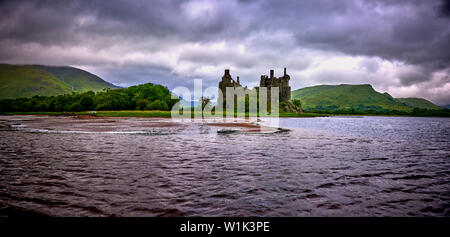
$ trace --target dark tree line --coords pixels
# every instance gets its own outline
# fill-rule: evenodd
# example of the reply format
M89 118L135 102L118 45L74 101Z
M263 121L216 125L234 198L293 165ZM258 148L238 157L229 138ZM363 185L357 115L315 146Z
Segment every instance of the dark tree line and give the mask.
M179 101L178 99L171 99L170 91L164 86L148 83L142 85L132 86L127 88L117 89L108 89L95 93L91 91L83 93L75 93L48 97L44 96L35 96L31 98L5 99L0 101L0 112L73 112L99 110L170 110L175 103Z

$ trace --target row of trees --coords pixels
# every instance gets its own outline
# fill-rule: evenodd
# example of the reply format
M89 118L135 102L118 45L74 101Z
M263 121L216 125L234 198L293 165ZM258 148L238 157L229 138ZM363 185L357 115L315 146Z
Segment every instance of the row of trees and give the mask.
M91 91L83 93L75 93L48 97L42 96L35 96L31 98L24 98L0 100L0 111L5 112L38 112L42 111L49 112L72 112L98 110L170 110L174 104L180 99L172 99L170 92L166 87L159 85L155 85L151 83L141 85L133 86L127 88L117 89L108 89L95 93Z

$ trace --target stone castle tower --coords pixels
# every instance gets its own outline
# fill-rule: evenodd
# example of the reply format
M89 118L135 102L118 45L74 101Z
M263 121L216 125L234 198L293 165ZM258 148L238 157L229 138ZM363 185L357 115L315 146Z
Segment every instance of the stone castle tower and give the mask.
M268 94L268 98L270 98L270 95L271 87L279 87L279 96L280 102L286 102L290 101L291 97L291 88L289 85L290 76L286 74L286 68L284 68L284 74L282 77L276 78L274 75L274 71L272 68L270 71L270 78L266 75L261 75L260 83L260 87L267 87Z
M225 69L224 75L219 83L219 89L222 93L223 97L221 99L219 96L218 100L222 99L222 103L226 98L226 88L228 87L232 87L236 88L238 87L242 87L239 81L239 77L237 77L237 81L234 81L231 76L230 74L230 70L229 69Z

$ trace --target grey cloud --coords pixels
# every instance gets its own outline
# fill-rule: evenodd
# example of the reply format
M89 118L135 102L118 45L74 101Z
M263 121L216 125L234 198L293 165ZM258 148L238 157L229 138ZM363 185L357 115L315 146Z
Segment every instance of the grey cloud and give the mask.
M360 74L356 74L353 72L344 71L340 70L333 70L329 69L331 70L324 70L317 72L310 76L315 79L314 80L324 84L357 84L361 83L362 84L366 84L364 78L362 78Z
M339 10L324 11L316 11L316 15L311 16L307 24L303 24L303 30L299 30L296 35L300 44L331 50L340 51L349 54L375 56L395 60L399 60L414 64L423 64L436 69L442 69L449 65L450 59L450 50L442 50L450 48L450 21L438 17L433 5L434 1L424 1L420 4L401 1L396 4L386 4L368 1L368 3L348 5ZM374 11L375 7L384 7L387 13ZM313 20L317 18L317 23Z
M190 2L173 0L161 1L132 0L128 1L112 0L107 2L101 1L63 1L5 1L0 4L0 12L3 18L0 27L0 37L28 42L38 42L42 44L66 44L75 43L88 37L96 36L143 39L148 35L162 37L178 37L184 40L197 41L207 41L214 35L225 33L234 34L243 25L234 6L228 1L217 2L218 6L209 14L203 14L192 19L185 15L182 7ZM83 20L92 20L87 24L83 24Z
M138 84L151 83L164 85L171 89L172 89L178 86L192 87L192 78L184 77L171 73L171 69L160 67L136 66L127 67L107 66L102 67L98 67L94 69L86 68L90 71L95 73L103 78L109 78L109 81L116 85L126 87Z
M450 21L446 18L439 17L439 12L447 10L447 1L443 4L437 1L284 1L239 2L229 1L213 1L214 10L202 12L191 20L184 12L189 1L153 1L149 5L147 1L122 1L114 0L107 3L100 1L6 1L1 4L2 22L0 26L0 37L4 39L37 42L44 45L61 44L74 44L98 37L115 37L119 40L145 40L146 36L175 37L182 41L204 42L220 39L243 39L255 32L266 32L270 35L272 31L283 29L293 33L296 37L298 46L340 51L350 54L376 56L384 58L406 61L415 64L425 64L429 67L440 69L445 68L450 63L450 50L441 50L450 47ZM264 42L264 46L275 47L283 42ZM82 24L84 18L90 20L94 22Z
M365 70L370 73L374 73L377 72L380 67L379 63L376 59L372 59L368 58L363 60L359 63L359 67Z
M401 80L402 85L409 86L414 84L417 83L425 81L430 77L431 72L430 72L423 68L419 67L413 67L415 68L410 68L401 70L397 73L397 77Z

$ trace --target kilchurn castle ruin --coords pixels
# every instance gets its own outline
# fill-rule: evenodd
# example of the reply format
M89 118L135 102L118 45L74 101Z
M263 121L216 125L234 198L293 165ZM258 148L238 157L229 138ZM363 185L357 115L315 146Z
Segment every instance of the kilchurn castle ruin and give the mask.
M289 85L290 76L286 72L286 68L284 68L284 75L278 78L274 76L274 71L272 68L270 71L270 76L266 75L261 75L260 82L260 86L255 88L258 92L260 87L267 87L268 99L271 95L271 87L278 87L279 93L279 101L285 111L290 112L301 112L301 109L294 106L291 102L291 88ZM219 95L222 94L222 97L217 99L224 101L226 100L226 88L228 87L237 88L242 87L239 80L239 75L235 81L232 77L229 69L225 69L225 71L221 81L219 83ZM247 86L245 86L244 90L248 90Z

